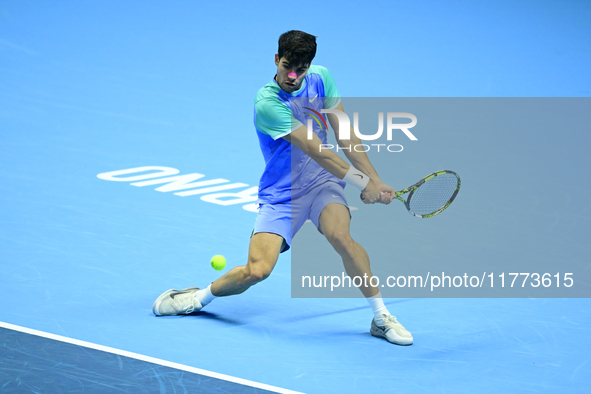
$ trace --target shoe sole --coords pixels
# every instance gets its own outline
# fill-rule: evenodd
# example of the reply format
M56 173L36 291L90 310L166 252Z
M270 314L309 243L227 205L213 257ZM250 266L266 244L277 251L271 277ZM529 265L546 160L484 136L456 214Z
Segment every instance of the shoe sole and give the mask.
M165 315L158 312L159 307L164 299L168 296L170 292L176 291L180 290L170 289L160 295L155 301L153 305L152 311L155 316L176 316L181 314L167 314ZM201 290L197 287L190 287L186 289L183 290L195 289L199 290Z
M402 339L399 341L392 341L379 331L371 327L370 330L371 335L375 337L383 338L389 342L398 345L405 346L409 346L413 344L413 339Z

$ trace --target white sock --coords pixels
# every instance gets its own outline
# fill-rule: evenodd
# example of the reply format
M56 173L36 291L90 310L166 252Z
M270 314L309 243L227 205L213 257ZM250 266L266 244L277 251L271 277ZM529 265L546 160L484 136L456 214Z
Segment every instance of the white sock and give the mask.
M200 302L202 306L204 306L208 304L215 298L216 298L211 292L211 283L207 288L203 289L197 291L194 298Z
M372 309L374 314L374 317L377 319L381 318L382 315L390 315L390 313L384 304L380 291L379 293L371 297L366 298Z

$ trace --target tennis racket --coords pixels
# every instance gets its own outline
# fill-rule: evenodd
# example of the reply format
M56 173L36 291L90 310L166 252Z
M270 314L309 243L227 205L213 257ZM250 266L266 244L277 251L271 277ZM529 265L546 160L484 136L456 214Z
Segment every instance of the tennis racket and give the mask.
M446 170L433 173L423 178L413 185L396 193L396 198L405 204L408 211L413 215L420 218L427 218L435 216L445 210L454 200L460 190L461 182L459 177L455 172ZM407 199L400 197L409 192Z

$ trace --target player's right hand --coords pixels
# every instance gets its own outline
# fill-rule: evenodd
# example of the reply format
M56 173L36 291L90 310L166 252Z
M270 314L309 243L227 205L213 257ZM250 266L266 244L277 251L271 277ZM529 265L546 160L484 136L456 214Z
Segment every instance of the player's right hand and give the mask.
M360 197L362 201L366 204L374 204L380 201L382 197L382 193L378 186L371 178L365 189L361 193Z
M366 204L373 204L377 202L387 205L396 197L396 193L394 188L385 184L381 183L376 183L371 179L366 188L362 192L360 196L361 200ZM374 191L377 190L379 193L375 199L370 199L369 196L375 197ZM373 182L373 187L370 188L370 186Z
M387 205L396 197L396 192L394 188L381 182L378 182L377 186L381 193L381 196L378 202Z

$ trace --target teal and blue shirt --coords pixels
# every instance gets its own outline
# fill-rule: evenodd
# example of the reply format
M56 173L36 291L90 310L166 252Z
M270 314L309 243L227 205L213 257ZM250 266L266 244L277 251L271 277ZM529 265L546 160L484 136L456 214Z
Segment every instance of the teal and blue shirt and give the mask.
M314 112L320 113L321 109L333 109L340 103L339 95L334 79L328 70L321 66L311 65L300 89L292 93L284 92L274 79L259 90L255 98L254 123L266 166L259 183L258 204L272 204L286 202L292 198L305 193L310 186L320 184L330 180L341 182L338 178L328 172L301 150L282 138L298 128L308 124L308 119L312 119L313 129L324 145L327 143L326 116L321 119Z

